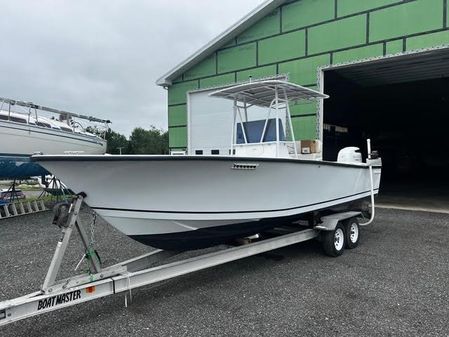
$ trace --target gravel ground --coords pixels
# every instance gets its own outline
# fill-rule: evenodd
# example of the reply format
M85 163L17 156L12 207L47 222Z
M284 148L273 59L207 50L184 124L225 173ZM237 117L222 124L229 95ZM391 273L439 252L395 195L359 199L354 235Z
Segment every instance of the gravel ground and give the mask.
M318 242L308 242L231 263L171 280L155 287L146 287L132 291L134 300L131 306L124 308L124 296L120 294L14 323L0 329L0 336L151 336L386 336L449 336L449 215L379 209L375 224L362 230L360 246L354 250L347 251L339 258L324 257ZM60 232L51 222L52 214L48 212L14 219L0 220L0 301L37 290L42 282ZM99 220L96 230L96 240L104 263L108 265L149 251L149 248L132 241ZM81 256L78 240L72 241L62 273L68 275Z

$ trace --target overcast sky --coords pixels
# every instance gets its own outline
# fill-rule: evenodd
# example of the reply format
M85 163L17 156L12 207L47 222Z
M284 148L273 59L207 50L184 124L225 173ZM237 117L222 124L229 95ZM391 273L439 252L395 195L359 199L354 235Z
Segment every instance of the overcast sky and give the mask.
M28 101L47 106L109 119L113 122L112 129L128 135L136 125L147 128L151 125L167 129L167 92L154 83L159 77L189 56L265 0L93 0L0 0L0 26L2 47L0 53L0 97L4 97Z

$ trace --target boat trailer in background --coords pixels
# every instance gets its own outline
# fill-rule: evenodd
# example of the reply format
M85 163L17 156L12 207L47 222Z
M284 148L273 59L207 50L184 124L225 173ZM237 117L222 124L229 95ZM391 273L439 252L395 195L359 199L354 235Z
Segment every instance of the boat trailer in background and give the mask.
M357 219L362 213L358 212L345 212L322 216L316 212L302 224L298 223L285 225L260 235L244 240L246 244L237 246L233 245L218 245L216 251L164 264L163 260L183 252L156 250L130 260L125 261L109 267L102 268L100 259L95 249L93 240L89 239L88 232L81 223L78 217L85 194L81 193L74 197L72 203L61 203L55 210L54 223L62 229L62 235L57 244L51 263L40 291L0 303L0 326L23 319L118 293L125 293L125 307L132 298L132 289L152 284L197 271L313 239L318 239L322 242L324 250L330 256L342 255L344 248L355 248L359 240L359 225ZM83 260L87 261L89 271L83 274L57 281L58 272L72 233L75 228L79 232L84 248L83 258L78 264L77 268Z

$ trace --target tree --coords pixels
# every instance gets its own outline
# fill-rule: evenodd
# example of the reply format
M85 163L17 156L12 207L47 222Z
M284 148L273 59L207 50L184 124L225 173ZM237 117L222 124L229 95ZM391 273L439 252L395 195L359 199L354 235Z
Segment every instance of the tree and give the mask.
M130 152L128 152L128 148L129 146L128 141L124 135L118 133L111 130L110 130L106 133L107 147L107 153L112 154L121 154L119 153L126 154Z
M139 154L169 154L168 131L164 131L151 126L149 130L144 129L139 127L134 129L129 139L128 146L128 153Z

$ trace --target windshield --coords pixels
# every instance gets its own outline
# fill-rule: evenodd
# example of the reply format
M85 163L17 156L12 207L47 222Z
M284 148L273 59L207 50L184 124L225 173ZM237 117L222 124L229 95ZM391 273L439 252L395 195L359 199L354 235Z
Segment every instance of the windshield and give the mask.
M276 142L276 121L275 117L270 119L266 120L265 119L261 120L250 121L241 123L237 123L237 128L236 143L238 144L268 142ZM281 119L279 119L279 135L280 141L284 141L285 137L283 125ZM245 139L242 128L243 124L247 140L245 143ZM264 129L265 127L265 133L263 139L261 140Z

